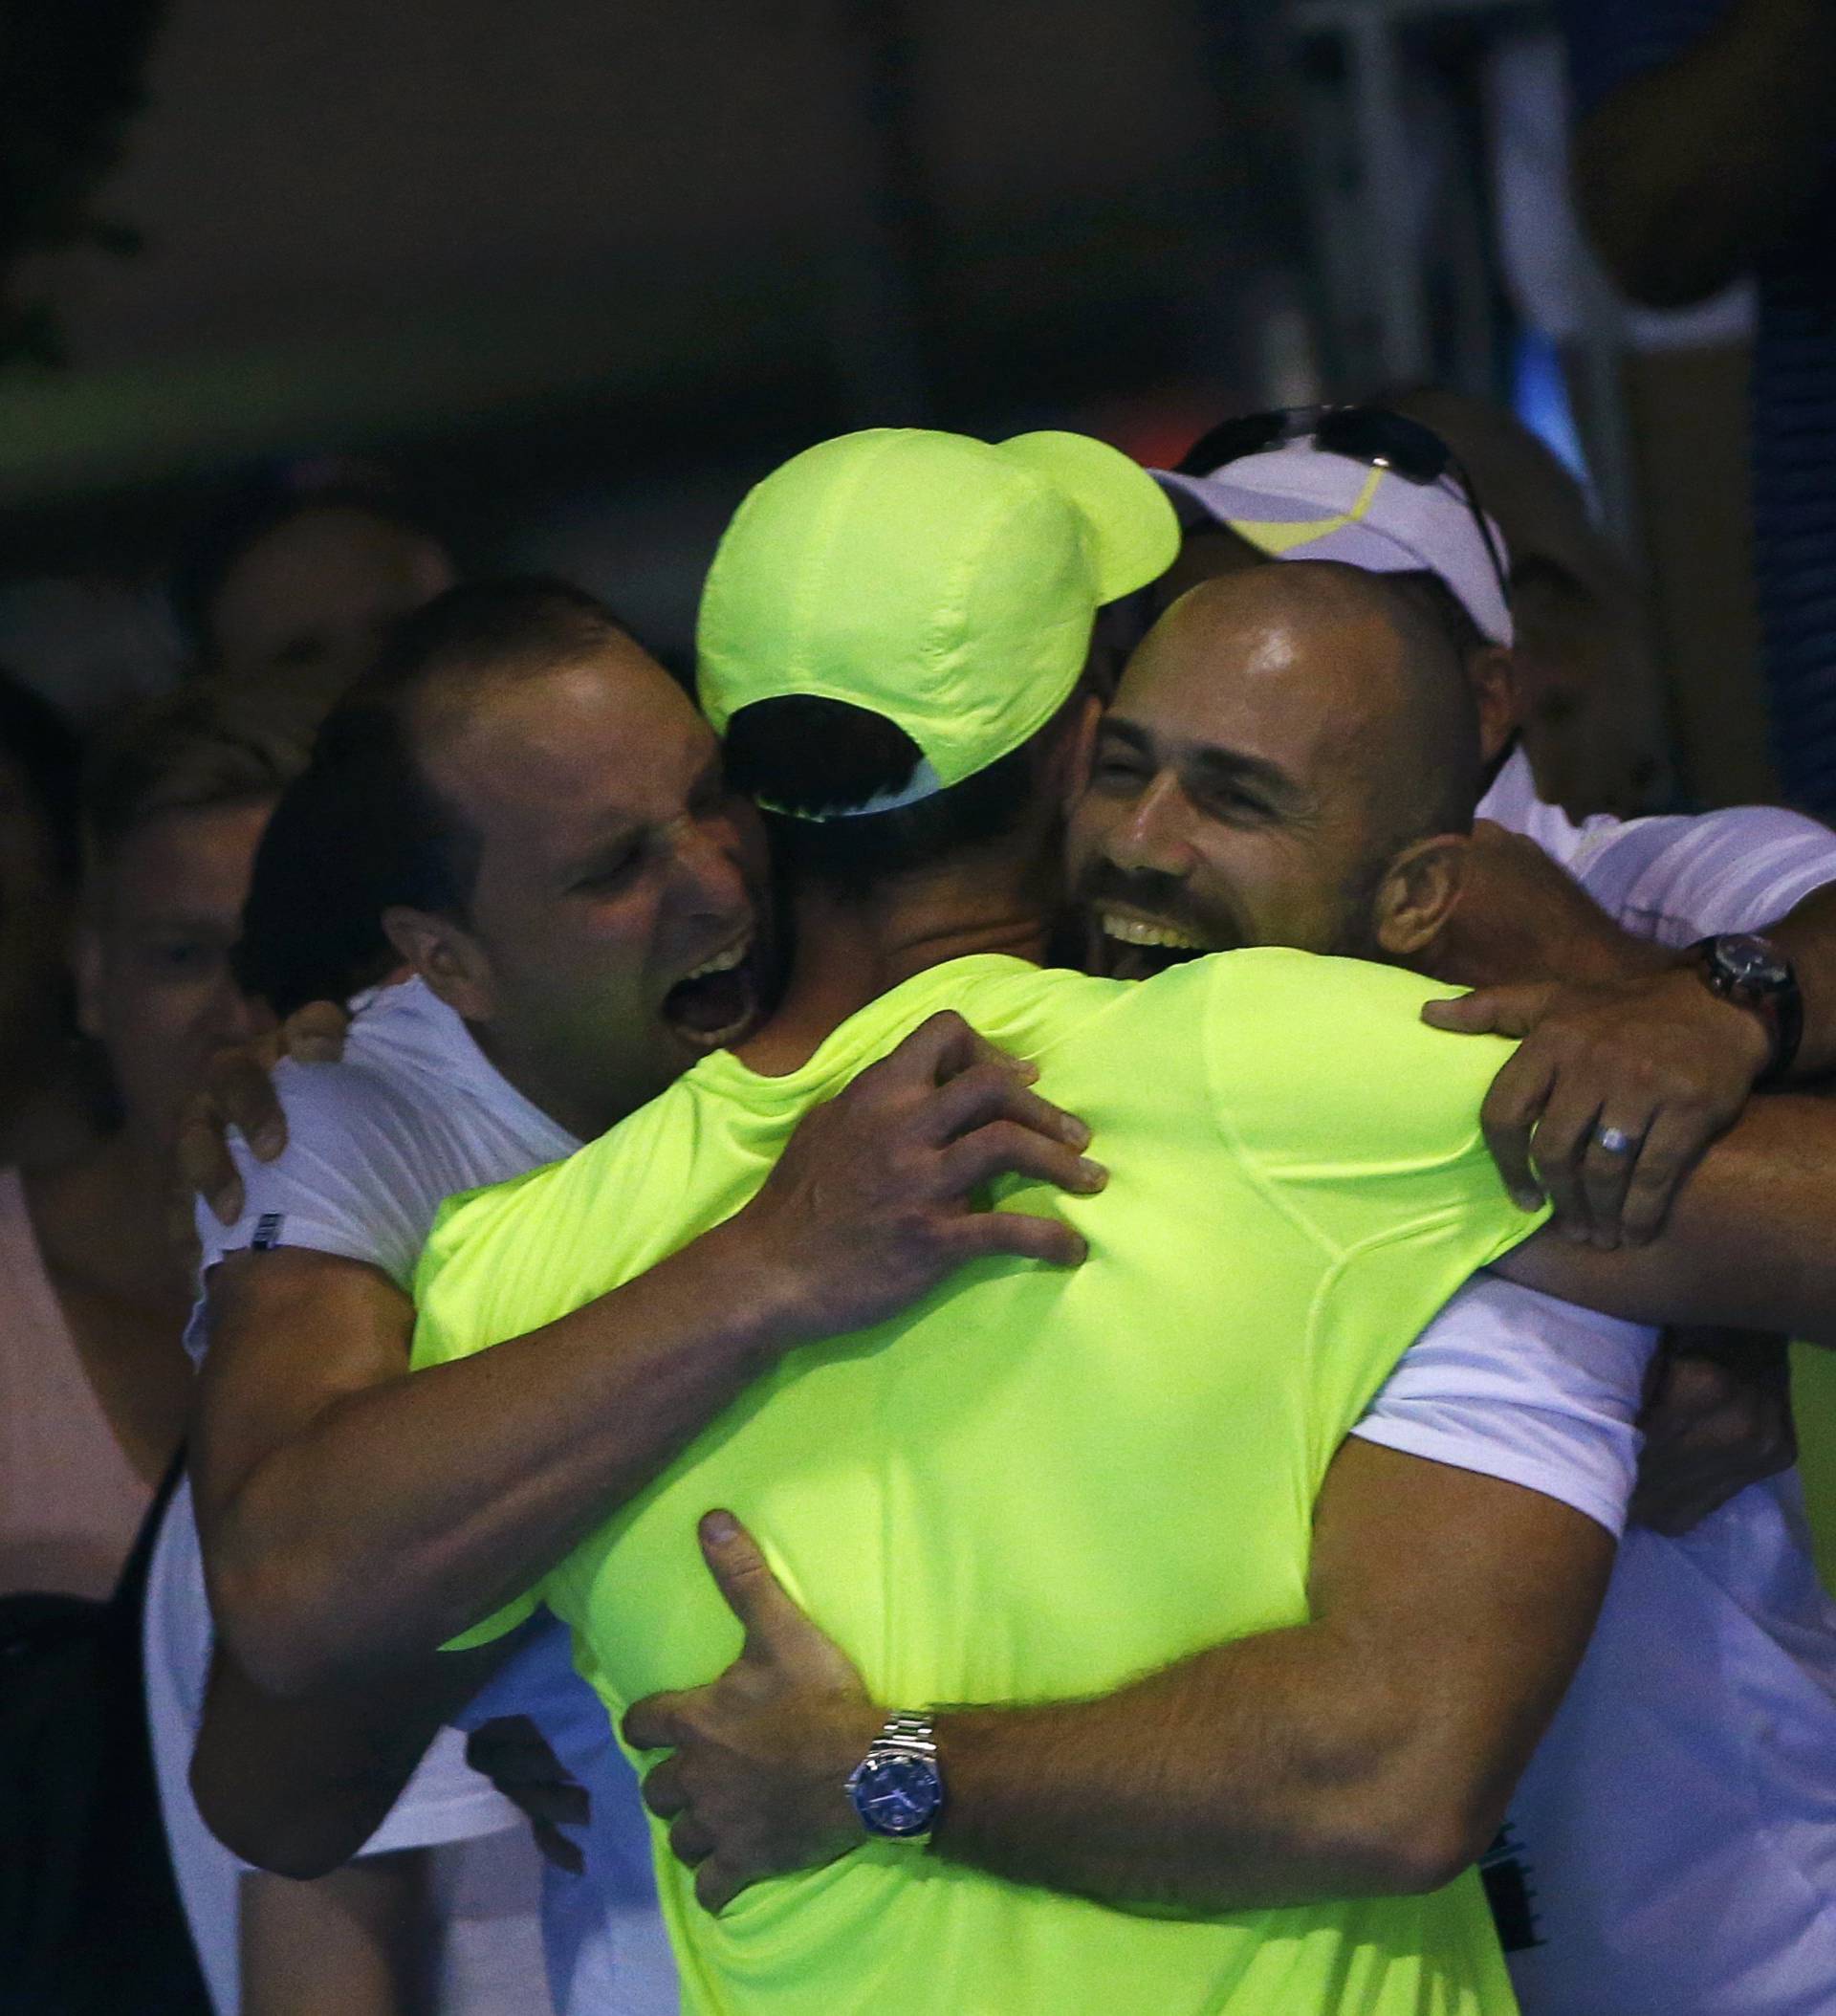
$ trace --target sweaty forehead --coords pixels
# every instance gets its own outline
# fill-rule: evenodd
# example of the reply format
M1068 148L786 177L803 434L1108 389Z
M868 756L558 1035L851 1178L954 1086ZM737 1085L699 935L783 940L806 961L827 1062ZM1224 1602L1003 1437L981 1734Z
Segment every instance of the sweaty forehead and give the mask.
M1194 588L1165 615L1125 669L1115 712L1161 739L1234 747L1302 772L1343 760L1344 752L1392 713L1400 687L1402 646L1384 611L1363 598L1335 593L1336 584L1274 579L1301 569L1283 562Z
M429 703L421 718L424 758L432 782L483 829L504 822L535 831L587 820L633 823L672 818L718 751L711 732L668 674L635 645L626 649L611 646L571 662L537 668L501 668L469 679Z

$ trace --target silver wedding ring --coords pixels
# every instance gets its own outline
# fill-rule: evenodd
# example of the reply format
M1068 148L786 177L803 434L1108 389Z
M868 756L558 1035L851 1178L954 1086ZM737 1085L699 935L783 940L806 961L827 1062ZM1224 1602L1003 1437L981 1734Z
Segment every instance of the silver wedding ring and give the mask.
M1596 1129L1594 1138L1597 1146L1605 1153L1617 1156L1630 1153L1637 1145L1635 1136L1622 1129L1611 1127L1601 1127Z

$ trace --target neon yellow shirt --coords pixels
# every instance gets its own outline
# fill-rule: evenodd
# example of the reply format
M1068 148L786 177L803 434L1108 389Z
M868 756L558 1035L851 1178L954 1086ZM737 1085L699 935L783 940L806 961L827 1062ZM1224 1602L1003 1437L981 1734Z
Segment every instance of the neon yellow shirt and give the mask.
M1312 1506L1332 1454L1405 1348L1462 1281L1535 1229L1506 1197L1477 1131L1477 1110L1504 1046L1428 1030L1417 1017L1428 984L1391 970L1276 950L1207 958L1133 986L983 956L927 972L853 1017L794 1075L762 1079L723 1052L571 1160L448 1206L422 1262L416 1365L450 1360L551 1321L641 1272L739 1208L758 1188L800 1115L944 1005L1041 1068L1040 1090L1086 1119L1111 1181L1089 1199L1005 1182L998 1202L1065 1215L1088 1237L1091 1259L1075 1272L1008 1259L976 1263L907 1313L865 1333L796 1351L705 1433L658 1481L468 1644L510 1627L538 1596L573 1628L579 1666L617 1720L635 1698L712 1679L739 1652L739 1634L695 1548L696 1519L720 1504L747 1522L794 1597L855 1658L875 1699L891 1706L1034 1700L1097 1694L1224 1639L1304 1621ZM716 1920L699 1909L657 1829L662 1896L690 2011L967 2016L1359 2012L1473 2016L1516 2008L1475 1874L1433 1895L1191 1918L1147 1917L1002 1881L900 1844L869 1844L826 1869L755 1886Z

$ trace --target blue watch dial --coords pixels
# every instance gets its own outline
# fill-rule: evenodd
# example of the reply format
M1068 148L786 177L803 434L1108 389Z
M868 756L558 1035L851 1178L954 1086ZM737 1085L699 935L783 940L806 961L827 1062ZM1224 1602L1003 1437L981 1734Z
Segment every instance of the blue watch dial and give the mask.
M942 1802L942 1780L935 1764L926 1758L894 1754L870 1757L850 1779L849 1789L857 1813L867 1831L881 1837L901 1838L923 1832L933 1823Z

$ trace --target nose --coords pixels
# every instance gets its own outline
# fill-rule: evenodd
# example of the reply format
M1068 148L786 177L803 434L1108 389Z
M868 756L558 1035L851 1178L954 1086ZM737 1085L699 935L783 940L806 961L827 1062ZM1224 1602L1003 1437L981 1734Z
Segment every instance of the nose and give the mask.
M1117 866L1129 871L1150 871L1176 877L1188 875L1194 863L1190 839L1191 812L1176 778L1165 772L1153 778L1110 835L1108 851Z
M701 916L737 923L750 914L754 903L736 853L722 823L689 817L679 821L673 837L675 875L693 910Z
M242 991L227 975L220 983L208 1019L212 1047L228 1046L251 1042L276 1027L276 1019L265 1003Z

